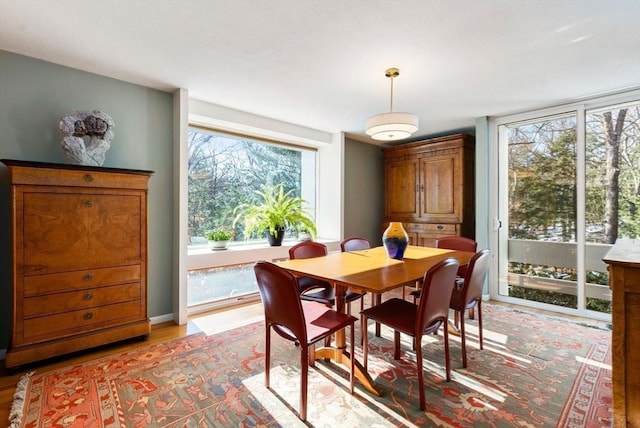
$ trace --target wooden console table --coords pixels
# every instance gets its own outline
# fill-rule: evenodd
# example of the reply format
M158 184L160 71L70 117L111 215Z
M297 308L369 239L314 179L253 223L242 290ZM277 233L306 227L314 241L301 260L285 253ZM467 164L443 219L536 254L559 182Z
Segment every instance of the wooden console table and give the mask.
M640 239L620 239L616 243L602 260L609 265L610 285L612 292L613 309L612 318L613 327L612 338L613 409L614 427L618 428L629 427L640 427L640 249Z

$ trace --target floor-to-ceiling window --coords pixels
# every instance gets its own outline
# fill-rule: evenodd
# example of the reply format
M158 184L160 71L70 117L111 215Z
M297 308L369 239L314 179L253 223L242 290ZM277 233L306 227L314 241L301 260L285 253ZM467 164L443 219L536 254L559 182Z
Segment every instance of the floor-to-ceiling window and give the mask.
M569 313L576 313L596 318L608 318L611 311L611 297L606 266L601 260L616 239L625 237L636 238L640 236L640 111L640 102L621 98L595 100L583 104L500 118L492 121L492 141L496 149L493 159L499 173L493 187L498 196L494 214L497 221L497 267L492 292L494 298Z

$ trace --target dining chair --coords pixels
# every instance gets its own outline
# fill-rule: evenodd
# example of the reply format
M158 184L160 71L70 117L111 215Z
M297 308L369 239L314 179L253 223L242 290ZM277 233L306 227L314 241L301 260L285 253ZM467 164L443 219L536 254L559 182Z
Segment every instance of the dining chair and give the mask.
M437 239L435 243L436 248L477 253L477 242L474 240L469 238L458 236L449 236ZM457 279L461 280L463 279L467 268L467 264L463 264L459 266L457 274ZM420 298L420 289L419 288L409 293L413 296L415 304L416 299ZM472 319L474 318L473 308L469 310L469 318Z
M456 284L451 297L450 308L455 310L454 323L460 332L463 367L467 368L466 339L465 334L464 311L472 308L477 307L478 318L479 344L481 351L483 348L483 335L481 306L482 300L482 291L489 267L490 257L490 252L487 248L473 255L469 262L464 279L461 285Z
M460 251L470 252L477 253L477 242L472 239L460 236L449 236L437 239L435 244L436 248L453 250ZM467 268L467 264L459 265L457 276L460 277L464 277L465 272Z
M301 300L312 301L322 303L330 307L335 306L335 291L333 287L329 282L306 276L298 277L298 286ZM306 241L297 244L289 249L289 259L301 259L326 256L328 253L326 245L316 242L310 241ZM347 289L345 300L347 307L347 313L351 314L350 303L363 297L365 293L358 293ZM364 308L361 300L361 310Z
M425 401L422 344L422 337L436 332L440 327L444 325L444 348L446 381L450 381L450 360L449 351L448 320L449 306L454 285L454 281L459 264L455 258L447 258L425 272L422 282L423 296L417 304L398 298L393 298L361 312L361 326L364 337L363 353L365 372L368 365L368 332L367 325L369 319L385 324L394 330L394 359L400 359L400 332L412 337L416 346L416 358L420 398L420 409L425 410Z
M345 328L350 326L350 355L354 356L354 325L357 319L353 316L337 312L320 303L300 300L296 278L288 271L272 263L264 261L258 261L254 266L254 270L265 313L265 386L270 389L270 373L271 329L285 339L293 341L296 347L300 346L301 356L301 385L299 418L305 422L307 414L307 399L309 360L313 358L315 343ZM350 393L354 393L354 358L350 358Z

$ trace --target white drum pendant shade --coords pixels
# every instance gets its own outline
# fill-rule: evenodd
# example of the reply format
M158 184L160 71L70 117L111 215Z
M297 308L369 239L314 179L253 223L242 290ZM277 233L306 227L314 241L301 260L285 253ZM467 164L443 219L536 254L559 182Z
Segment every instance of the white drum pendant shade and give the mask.
M417 116L409 113L395 112L390 112L373 116L368 119L366 123L366 133L375 140L388 141L398 140L407 138L417 131L419 126L419 122Z
M419 125L417 116L409 113L399 113L393 112L393 79L399 75L399 69L395 68L388 68L384 75L390 79L390 108L388 113L379 114L369 118L366 123L366 132L372 139L386 141L390 141L399 140L407 138L417 131Z

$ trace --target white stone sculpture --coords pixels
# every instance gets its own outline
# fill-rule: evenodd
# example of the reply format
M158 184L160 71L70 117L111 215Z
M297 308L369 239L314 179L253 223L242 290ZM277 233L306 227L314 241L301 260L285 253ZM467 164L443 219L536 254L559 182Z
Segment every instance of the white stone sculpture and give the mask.
M102 166L114 135L115 128L115 124L112 118L107 114L98 110L92 111L78 111L72 114L63 116L59 124L59 128L64 137L61 142L63 153L67 161L72 164L96 166ZM86 143L84 137L89 137Z

